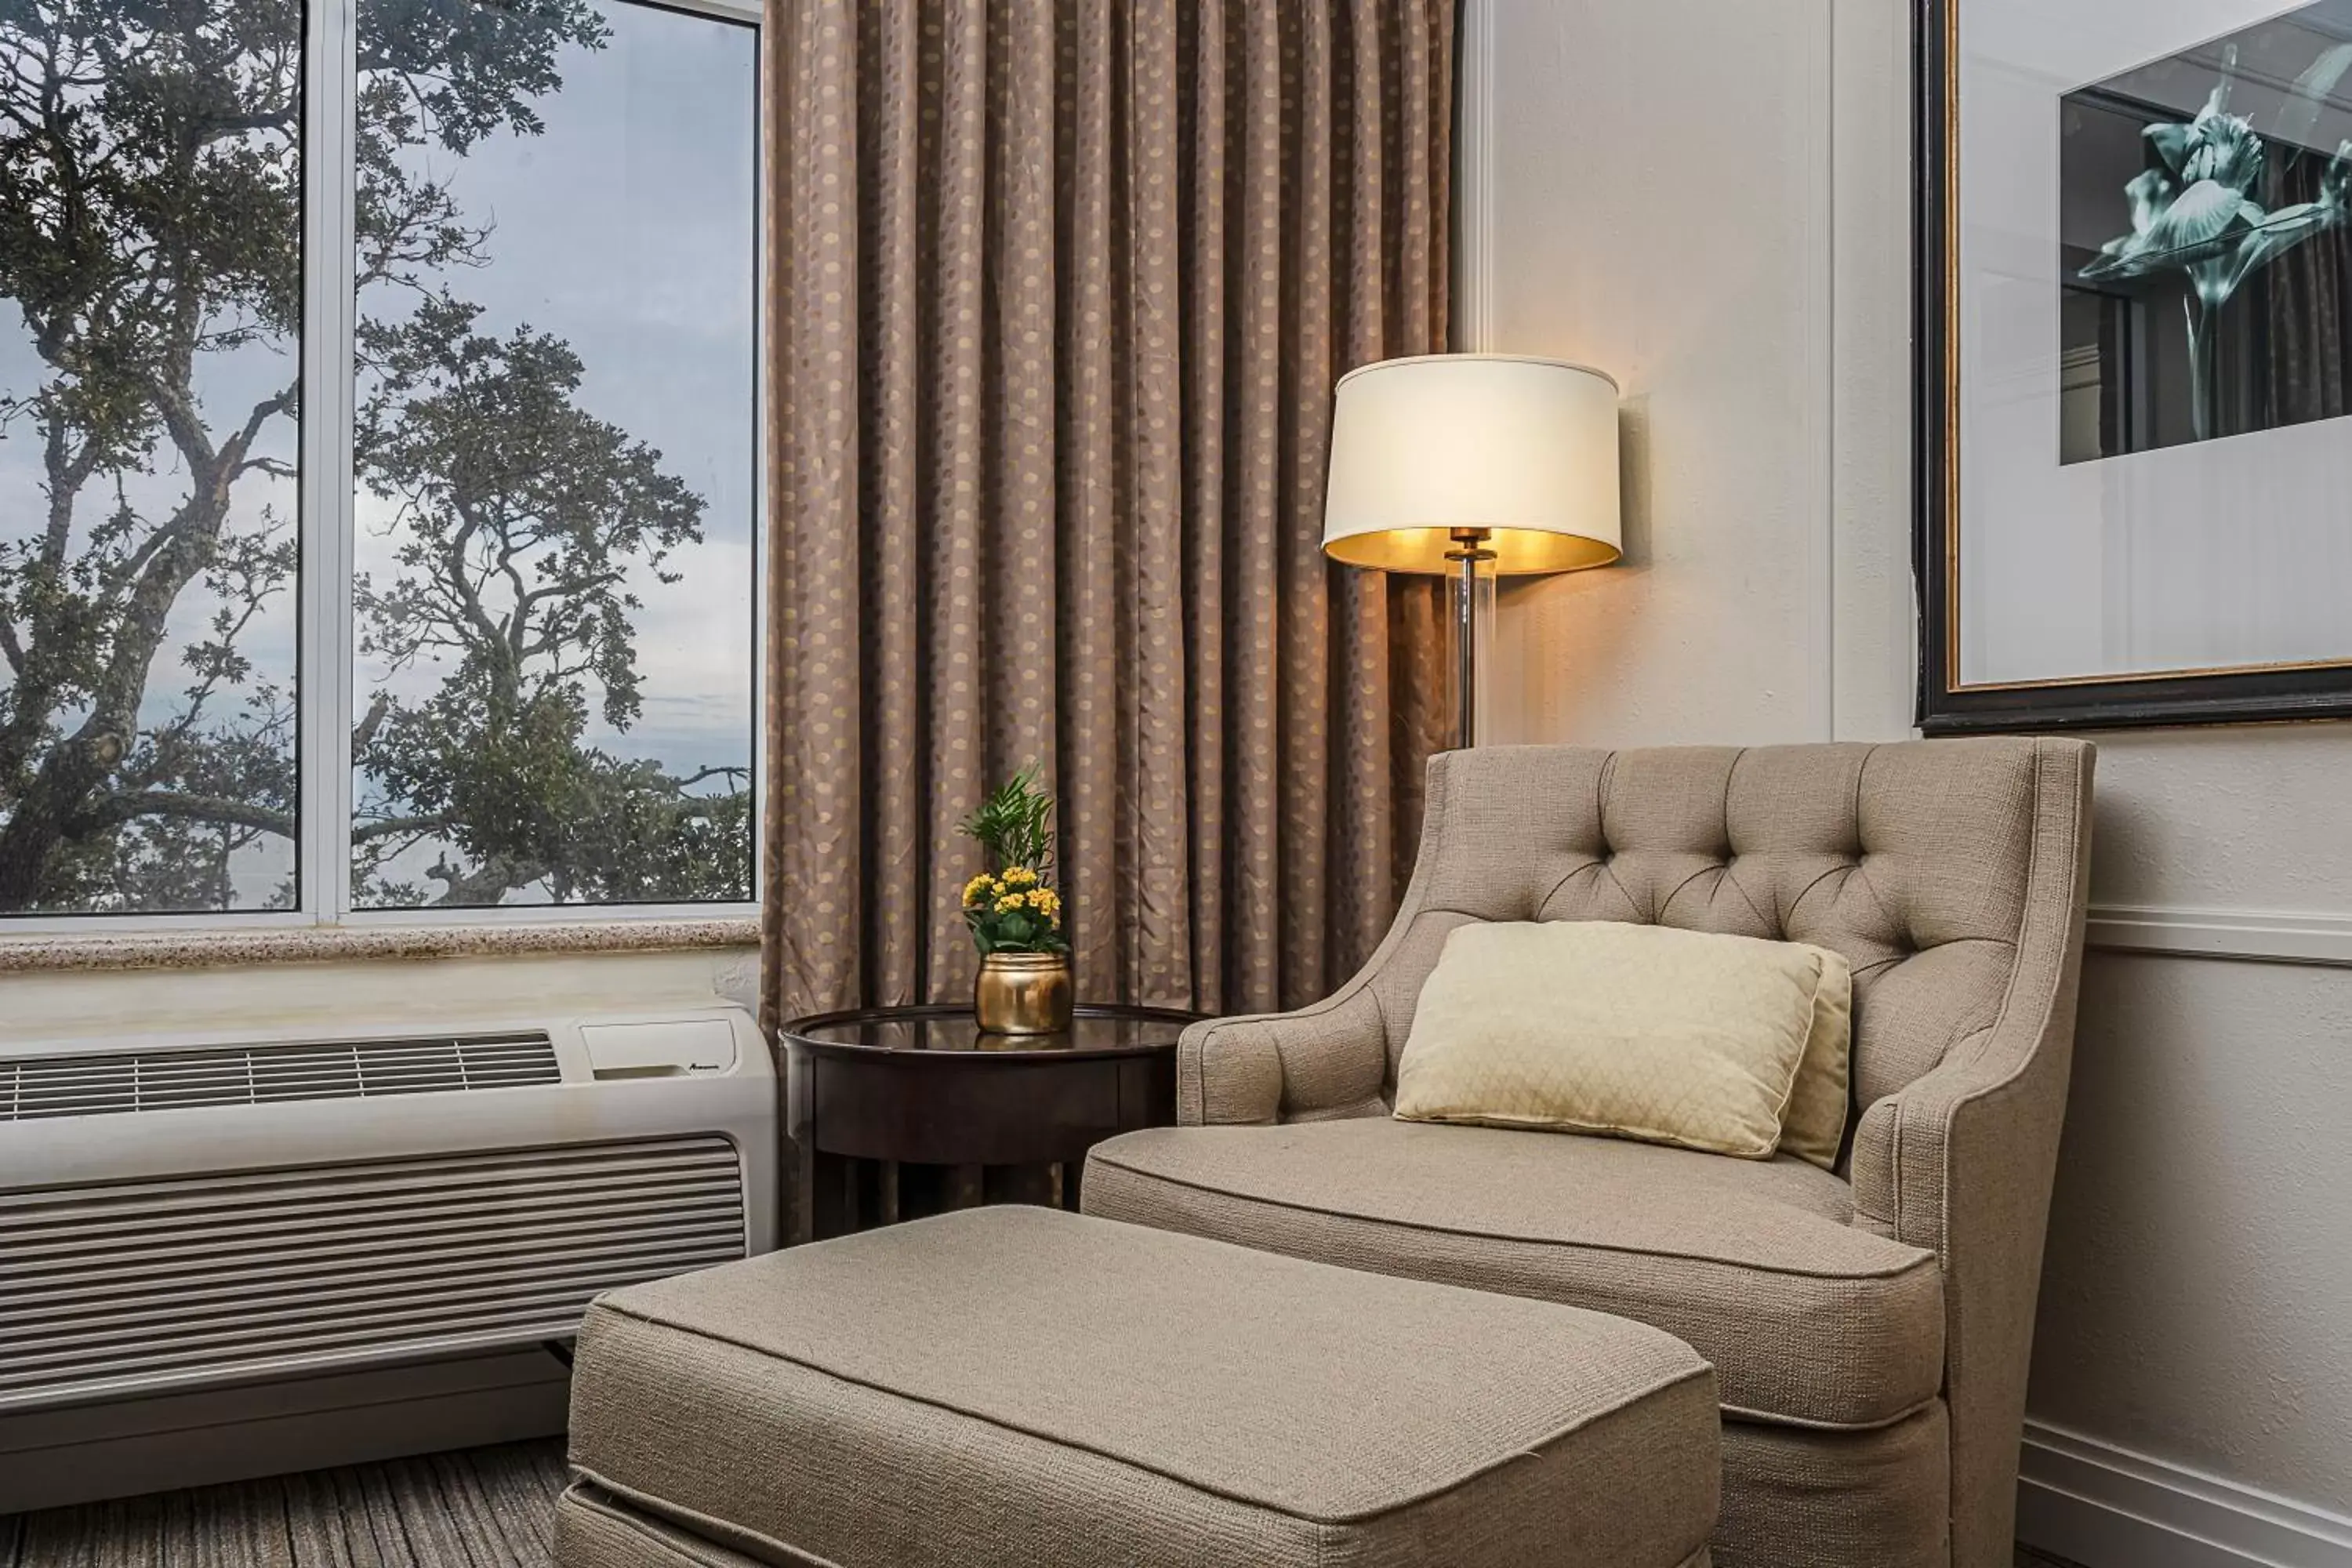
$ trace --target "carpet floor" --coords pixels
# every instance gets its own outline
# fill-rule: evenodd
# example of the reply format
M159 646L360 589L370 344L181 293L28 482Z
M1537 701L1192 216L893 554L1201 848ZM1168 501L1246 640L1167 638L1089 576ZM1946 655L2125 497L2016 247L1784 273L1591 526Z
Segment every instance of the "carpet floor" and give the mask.
M555 1439L326 1470L0 1518L0 1568L550 1568L552 1503L565 1482L562 1442Z
M328 1470L0 1518L0 1568L550 1568L551 1507L565 1480L562 1440L548 1440ZM2021 1547L2017 1568L2068 1568Z

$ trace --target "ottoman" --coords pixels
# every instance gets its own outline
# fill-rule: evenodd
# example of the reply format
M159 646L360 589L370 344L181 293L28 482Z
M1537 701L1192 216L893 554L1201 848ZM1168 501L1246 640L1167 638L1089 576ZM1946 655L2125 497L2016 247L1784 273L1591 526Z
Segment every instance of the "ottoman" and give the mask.
M1719 1494L1717 1396L1712 1370L1678 1340L1633 1323L1554 1304L1382 1277L1055 1211L1007 1205L902 1225L610 1293L591 1307L577 1343L570 1440L575 1481L557 1508L556 1560L564 1568L822 1565L835 1568L1188 1568L1313 1564L1325 1568L1684 1568L1705 1563Z

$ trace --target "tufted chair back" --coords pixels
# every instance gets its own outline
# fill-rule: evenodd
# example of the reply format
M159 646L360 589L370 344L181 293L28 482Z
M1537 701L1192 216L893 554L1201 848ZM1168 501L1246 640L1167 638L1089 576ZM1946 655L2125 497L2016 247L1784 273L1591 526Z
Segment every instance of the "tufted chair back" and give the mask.
M2072 812L2087 784L2086 746L2022 738L1956 742L1607 751L1552 747L1496 748L1444 754L1433 762L1420 862L1395 928L1366 974L1386 1029L1389 1099L1420 990L1450 931L1474 921L1605 920L1820 944L1847 957L1855 979L1853 1090L1862 1109L1898 1092L1996 1024L2026 943L2066 944L2076 878L2071 865L2055 889L2035 888L2036 816L2053 789ZM2028 921L2030 901L2057 898L2056 920Z

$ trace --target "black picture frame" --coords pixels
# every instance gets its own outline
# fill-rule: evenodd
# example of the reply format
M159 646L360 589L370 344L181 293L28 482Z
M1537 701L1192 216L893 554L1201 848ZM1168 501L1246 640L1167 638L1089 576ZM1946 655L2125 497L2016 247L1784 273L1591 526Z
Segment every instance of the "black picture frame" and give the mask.
M2254 667L2032 683L1967 686L1958 681L1959 428L1956 187L1959 103L1957 76L1958 0L1914 0L1915 447L1914 559L1920 637L1916 711L1920 729L1928 735L2136 728L2352 719L2352 657L2333 663Z

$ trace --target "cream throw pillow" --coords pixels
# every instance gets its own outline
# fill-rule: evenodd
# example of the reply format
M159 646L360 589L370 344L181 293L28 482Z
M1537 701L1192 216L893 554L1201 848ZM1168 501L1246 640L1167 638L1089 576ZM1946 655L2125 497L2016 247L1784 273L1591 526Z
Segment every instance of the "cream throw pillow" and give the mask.
M1782 1143L1784 1116L1802 1112L1808 1157L1819 1159L1832 1099L1826 1087L1834 1061L1836 1128L1827 1131L1830 1161L1843 1128L1844 1022L1850 1004L1850 974L1838 954L1801 944L1608 922L1479 923L1454 931L1423 991L1400 1066L1395 1113L1400 1119L1609 1134L1754 1159L1769 1158ZM1818 1075L1799 1093L1800 1073L1814 1052L1817 1016L1823 1020Z
M1852 973L1848 961L1832 950L1807 946L1823 959L1823 974L1816 994L1811 1029L1796 1083L1784 1115L1780 1152L1795 1155L1825 1169L1835 1169L1850 1111Z

